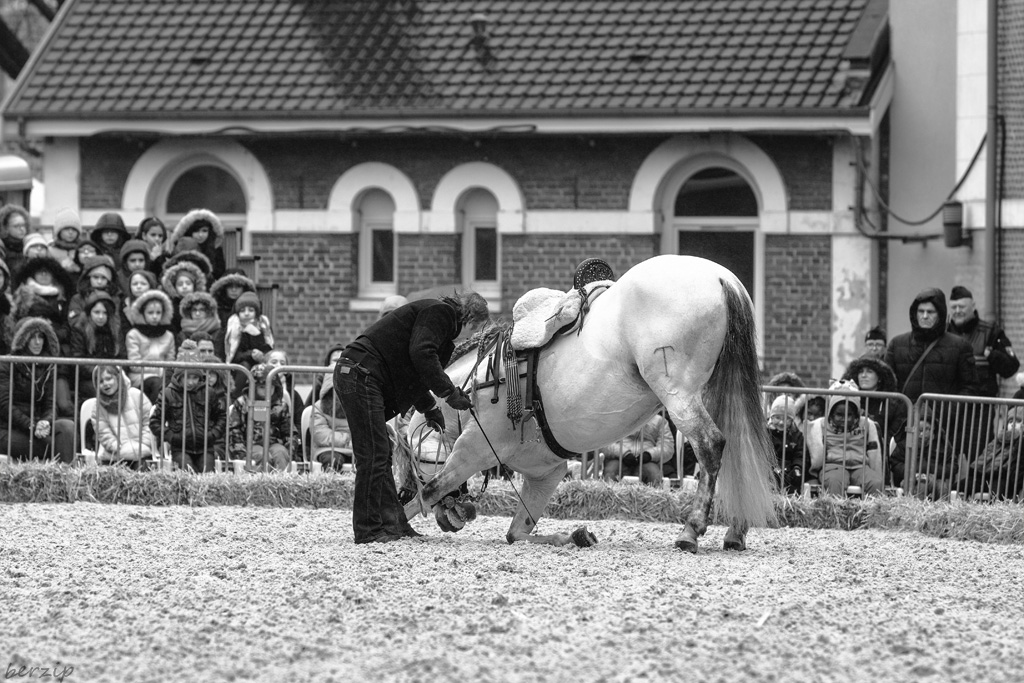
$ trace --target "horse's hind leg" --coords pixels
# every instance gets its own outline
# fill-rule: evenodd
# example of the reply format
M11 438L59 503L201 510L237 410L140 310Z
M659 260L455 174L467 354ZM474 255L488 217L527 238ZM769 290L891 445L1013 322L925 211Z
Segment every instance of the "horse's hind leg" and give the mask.
M700 466L699 482L692 506L681 533L675 542L676 547L696 554L698 547L698 538L704 535L711 517L715 489L725 443L725 438L707 412L699 397L694 397L687 400L674 400L670 399L666 404L677 426L680 435L685 435L693 447Z

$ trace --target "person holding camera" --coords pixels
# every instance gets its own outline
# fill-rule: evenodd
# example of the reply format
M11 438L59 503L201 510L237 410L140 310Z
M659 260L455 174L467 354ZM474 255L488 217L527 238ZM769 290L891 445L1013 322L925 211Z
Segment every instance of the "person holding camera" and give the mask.
M457 410L468 410L473 404L463 389L454 386L443 370L454 352L454 340L466 329L477 329L489 318L487 303L478 293L464 292L453 297L419 300L403 305L377 320L344 349L334 368L334 391L348 419L356 474L353 508L354 543L388 542L421 535L410 526L399 500L392 471L392 448L386 425L387 420L414 407L426 417L429 425L439 431L444 429L444 416L435 402L435 395Z
M603 479L610 481L619 481L624 476L639 476L642 483L657 487L661 485L663 478L663 465L671 462L675 455L674 442L668 422L660 412L655 414L637 431L601 449L604 454Z

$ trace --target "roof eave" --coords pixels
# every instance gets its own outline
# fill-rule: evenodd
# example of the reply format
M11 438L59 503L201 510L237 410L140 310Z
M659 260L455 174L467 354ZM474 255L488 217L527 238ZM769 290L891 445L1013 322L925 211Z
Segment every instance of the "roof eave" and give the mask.
M240 112L231 114L194 112L174 116L145 114L125 115L37 115L6 112L4 116L5 136L30 138L51 137L86 137L103 134L204 135L254 135L300 133L492 133L583 134L676 133L722 131L749 132L753 131L808 132L845 131L855 135L871 135L878 126L877 98L867 106L823 109L748 109L728 108L660 110L627 109L518 111L506 112L470 111L454 114L449 110L405 112L385 111L293 113Z

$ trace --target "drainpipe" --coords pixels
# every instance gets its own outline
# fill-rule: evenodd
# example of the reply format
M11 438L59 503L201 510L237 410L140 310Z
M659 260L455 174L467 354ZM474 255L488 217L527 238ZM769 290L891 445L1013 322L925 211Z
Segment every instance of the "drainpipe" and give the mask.
M998 83L998 0L988 0L987 67L987 121L986 198L984 270L986 292L982 318L992 321L998 320L998 274L996 270L997 241L996 230L996 218L1000 203L997 193L998 147L997 143L998 133L997 125L998 109L997 87Z

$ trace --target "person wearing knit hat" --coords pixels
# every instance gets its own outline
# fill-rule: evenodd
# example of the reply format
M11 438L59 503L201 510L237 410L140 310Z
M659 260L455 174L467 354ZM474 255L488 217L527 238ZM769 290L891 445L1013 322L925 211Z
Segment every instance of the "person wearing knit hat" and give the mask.
M798 399L795 395L783 393L776 396L770 407L767 428L775 451L776 461L773 465L777 485L786 493L796 493L801 491L803 483L807 480L809 474L808 469L809 462L805 460L804 441L798 416Z
M805 441L810 458L812 469L821 471L820 479L825 490L836 496L845 496L848 485L860 486L865 495L882 493L884 475L878 430L874 421L863 415L857 397L838 393L828 396L826 415L811 422L806 429ZM835 391L852 392L858 391L857 386L851 382L838 381L831 384L828 389Z
M272 350L274 341L269 319L262 312L262 308L256 293L245 292L235 301L234 312L229 319L225 335L225 362L251 367L263 361L265 354Z
M86 259L78 279L77 292L72 298L69 308L69 319L73 320L83 313L85 301L93 292L100 291L107 292L115 301L120 301L121 296L119 284L115 278L115 268L113 260L109 256L102 255Z
M887 338L885 330L879 326L874 326L865 334L865 350L864 355L873 357L880 360L883 359L886 351Z
M1020 368L1020 363L1004 330L996 321L982 320L978 314L972 292L965 287L957 285L950 291L948 332L965 340L971 347L978 380L977 396L996 397L1000 394L1001 378L1010 379ZM982 452L994 433L995 414L992 405L981 405L977 411L972 411L974 419L966 422L963 427L970 436L967 457L971 462Z
M99 245L101 254L109 255L117 263L121 246L130 238L121 215L114 212L108 212L100 215L88 237Z
M49 246L49 252L52 257L59 261L64 268L70 272L77 274L78 270L73 258L82 238L82 229L80 217L74 209L64 208L55 215L53 228L54 240Z
M40 233L31 233L23 241L23 254L26 259L36 258L49 255L49 247L45 238Z

